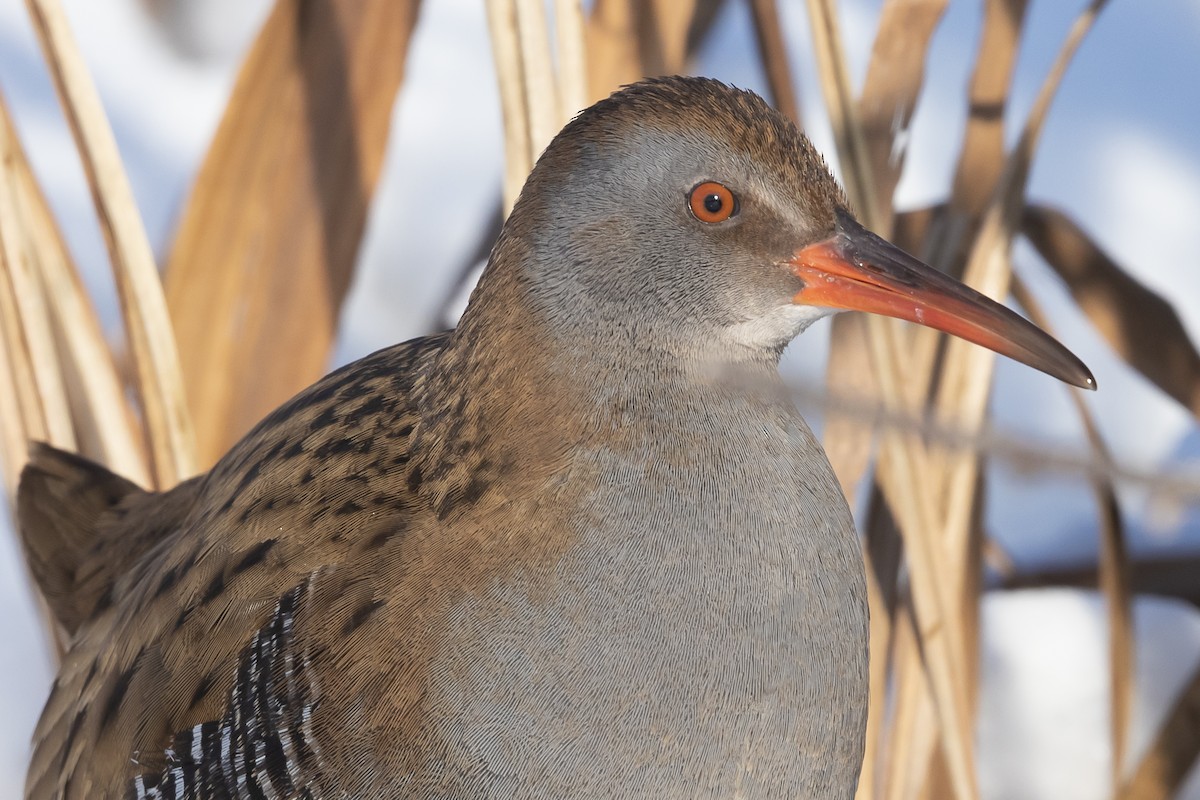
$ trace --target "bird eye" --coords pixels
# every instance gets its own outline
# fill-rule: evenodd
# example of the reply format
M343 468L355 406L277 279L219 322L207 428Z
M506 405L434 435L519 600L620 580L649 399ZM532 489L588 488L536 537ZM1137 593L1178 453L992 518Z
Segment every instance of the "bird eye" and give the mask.
M737 199L731 190L722 184L710 180L699 184L691 189L688 198L689 207L693 215L699 220L706 223L717 223L725 221L738 212L738 203Z

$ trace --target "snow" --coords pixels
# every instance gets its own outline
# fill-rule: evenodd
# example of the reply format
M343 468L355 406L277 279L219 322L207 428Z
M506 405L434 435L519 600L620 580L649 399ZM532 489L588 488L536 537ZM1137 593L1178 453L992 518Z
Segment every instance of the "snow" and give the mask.
M1107 733L1110 725L1107 641L1103 599L1094 593L1060 589L988 593L982 605L983 642L978 736L981 790L987 798L1054 798L1076 800L1107 797L1112 755ZM1144 754L1163 719L1165 710L1191 678L1200 654L1200 616L1193 607L1172 599L1143 597L1133 607L1136 647L1135 672L1141 677L1136 686L1126 771Z
M1200 5L1115 3L1109 5L1072 65L1049 118L1031 180L1031 196L1067 208L1120 263L1175 302L1193 336L1200 337L1200 272L1193 263L1200 250L1200 103L1184 101L1190 77L1200 73ZM461 310L466 291L451 295L500 192L500 122L482 5L475 0L425 2L394 119L393 135L334 360L340 364L381 346L448 324L442 306ZM265 0L157 0L67 0L69 15L111 117L156 253L166 253L175 219L236 73L239 58L269 5ZM987 798L1102 798L1107 794L1107 679L1103 603L1090 591L1045 590L987 594L983 609L983 685L978 732L981 782ZM1015 251L1015 266L1053 315L1058 335L1093 368L1102 390L1087 399L1116 458L1143 470L1195 468L1200 457L1200 429L1190 416L1114 357L1030 247ZM86 187L19 1L0 0L0 84L108 327L117 321L116 305ZM994 463L986 526L1021 566L1076 561L1095 552L1095 501L1079 476L1030 474ZM934 43L926 92L916 112L899 199L905 208L925 205L945 195L961 138L965 92L980 24L979 3L953 2ZM0 796L19 796L30 734L51 680L50 660L13 535L0 528L0 640L9 642L0 657ZM1166 707L1200 661L1200 611L1160 598L1140 598L1136 604L1138 687L1131 746L1135 753L1148 742ZM994 422L1003 430L1083 453L1077 420L1061 386L1012 362L998 362ZM1013 95L1016 118L1028 109L1081 2L1032 2ZM1135 553L1200 551L1200 510L1185 507L1166 515L1137 487L1121 488ZM746 3L727 3L695 70L762 90ZM821 150L833 154L802 3L779 4L807 130ZM841 3L852 78L861 85L881 0ZM785 369L797 382L818 383L824 367L828 325L817 325L789 350ZM162 25L147 20L146 8L158 9ZM1200 799L1200 778L1184 794Z

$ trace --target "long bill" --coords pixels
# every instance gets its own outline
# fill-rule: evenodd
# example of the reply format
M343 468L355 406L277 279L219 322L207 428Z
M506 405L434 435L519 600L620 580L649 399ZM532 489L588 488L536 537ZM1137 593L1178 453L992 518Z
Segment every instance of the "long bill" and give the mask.
M915 322L973 342L1081 388L1096 389L1096 381L1087 367L1063 345L1015 312L938 271L862 227L849 213L839 208L834 236L800 249L789 262L792 272L806 284L793 298L794 303L838 309L859 310Z

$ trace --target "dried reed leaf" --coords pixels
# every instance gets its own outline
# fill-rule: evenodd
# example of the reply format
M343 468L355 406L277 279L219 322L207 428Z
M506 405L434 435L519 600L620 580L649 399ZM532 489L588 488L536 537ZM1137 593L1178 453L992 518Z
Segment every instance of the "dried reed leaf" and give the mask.
M46 200L39 187L18 138L6 106L0 100L0 133L10 144L8 164L12 170L24 234L28 239L28 252L35 265L46 302L66 388L78 451L146 487L151 485L143 438L95 311L76 270Z
M1200 583L1195 578L1200 572L1200 557L1185 555L1174 555L1162 558L1126 559L1131 576L1131 594L1148 594L1177 598L1200 608ZM1096 587L1099 582L1099 566L1095 563L1088 562L1083 564L1055 565L1035 570L1013 571L1001 578L1004 589L1055 587ZM1191 497L1200 496L1200 486L1192 486Z
M5 419L5 441L15 443L5 449L7 454L14 454L10 475L14 480L25 460L27 444L30 440L45 438L45 423L20 315L12 280L9 258L4 257L0 259L0 342L3 346L6 371L1 377L9 397L4 403L12 406Z
M711 4L713 0L596 0L586 30L589 96L592 101L602 98L618 87L644 77L686 72L694 24L702 6Z
M822 0L809 0L808 10L824 97L834 131L835 143L849 200L859 211L868 227L875 228L882 216L874 201L875 197L864 135L855 108L835 8ZM826 382L834 393L850 396L879 396L874 372L870 367L868 323L862 316L842 314L833 319ZM823 444L847 500L854 505L858 484L867 467L871 451L871 437L854 419L834 411L827 417Z
M343 298L348 288L368 208L382 164L394 101L418 7L418 0L353 0L331 4L319 0L279 0L240 70L229 104L197 178L174 243L166 274L167 294L183 359L203 465L209 465L267 412L325 372Z
M869 515L865 525L866 537L863 555L868 593L870 658L869 665L869 702L864 757L855 800L871 800L881 791L886 739L889 679L889 667L892 658L894 621L897 614L898 580L902 559L899 535L885 502L873 502L869 507ZM919 663L912 667L919 672L923 669Z
M581 0L555 0L555 34L559 73L559 102L560 114L564 119L569 118L587 105L587 62L585 46L585 30L584 13Z
M924 476L926 486L935 490L938 501L930 518L940 520L938 540L949 549L949 569L939 575L950 584L953 600L944 607L953 609L950 627L958 631L964 644L961 677L965 682L977 673L977 649L973 636L978 629L978 587L981 581L979 529L981 457L976 453L956 453L934 448ZM1011 273L1009 258L1014 231L1024 202L1024 192L1033 156L1049 108L1072 57L1106 0L1098 0L1082 12L1068 35L1039 92L1016 147L1006 161L996 189L983 216L962 279L990 298L1006 297ZM994 353L957 339L947 341L935 402L937 418L968 432L979 431L986 413L994 366ZM954 769L953 754L947 753L950 768ZM971 683L970 706L977 683ZM920 588L914 573L914 592Z
M46 303L25 232L28 226L22 216L18 194L19 177L16 173L15 143L5 135L0 135L0 162L3 166L0 178L0 257L11 290L16 321L21 327L36 399L37 412L45 441L55 446L70 450L75 448L75 436Z
M1134 693L1134 641L1132 621L1131 577L1121 510L1114 483L1107 474L1096 471L1091 475L1091 483L1097 499L1100 525L1100 554L1099 583L1106 600L1109 632L1112 780L1113 789L1119 788L1125 759L1125 746ZM1089 408L1078 389L1070 388L1070 393L1095 457L1099 463L1111 463L1111 455ZM1014 275L1013 295L1034 323L1053 336L1053 327L1037 301L1021 280Z
M28 459L28 439L25 433L13 364L10 360L7 332L0 328L0 456L4 491L9 501L9 509L15 508L12 500L15 496L20 471Z
M1005 163L1004 142L1004 121L1028 0L986 0L982 31L969 91L968 119L955 171L951 200L936 217L936 226L927 240L931 246L922 254L931 264L955 276L961 276L969 246L978 231L982 213L996 190ZM920 387L933 387L939 377L934 368L946 338L930 330L913 331L911 345L913 372Z
M889 731L889 749L885 763L882 796L888 800L922 800L931 757L939 738L937 717L929 688L927 671L923 664L911 609L903 607L897 615L892 656L892 668L895 686L895 705Z
M196 472L195 444L185 399L178 355L153 255L100 100L75 43L59 0L27 0L27 5L85 169L113 267L128 338L137 376L137 387L148 432L155 482L162 489Z
M1200 357L1172 304L1129 274L1098 246L1080 226L1062 211L1032 204L1024 210L1020 230L1064 281L1081 310L1120 356L1168 395L1200 418Z
M1004 163L1004 117L1018 54L1022 29L1029 0L985 0L982 33L969 90L969 107L966 127L953 182L951 202L957 212L977 217L984 211L999 180Z
M968 716L968 695L959 678L964 657L962 632L950 611L953 606L944 580L947 574L942 543L936 538L935 501L916 476L923 475L924 449L916 438L891 431L883 437L880 459L882 485L905 538L917 624L938 716L941 739L957 797L966 800L978 797L973 764L973 738ZM808 5L820 75L848 194L864 215L868 227L875 222L865 201L874 196L864 140L849 87L849 80L834 7L830 0L809 0ZM904 361L896 329L885 320L873 317L867 319L868 340L885 404L899 408L904 395L898 369Z
M488 0L488 17L504 123L506 152L503 213L507 216L534 164L552 137L586 101L586 76L582 8L577 0L559 0L556 5L555 37L559 47L561 74L555 74L550 51L550 36L543 4L537 0Z
M813 35L813 43L825 101L833 130L836 149L848 198L866 227L874 229L879 222L877 210L871 200L875 195L862 126L857 114L835 5L831 0L808 0L807 4Z
M516 0L516 18L525 93L525 105L529 128L530 164L535 163L540 154L565 121L558 102L558 87L550 49L550 39L546 17L544 0Z
M1200 716L1200 668L1198 668L1175 702L1167 718L1131 778L1116 795L1117 800L1168 800L1174 797L1200 755L1200 725L1196 724Z
M871 55L863 91L858 106L866 152L867 164L873 175L875 219L875 231L886 238L891 231L892 198L903 168L905 149L897 147L897 141L906 138L914 109L923 84L925 65L932 36L944 14L948 0L890 0L884 4Z
M882 10L863 93L857 104L867 160L863 167L871 172L874 196L870 199L874 230L885 237L889 235L893 212L892 197L903 167L904 150L895 150L896 141L906 134L923 81L925 62L931 37L944 12L948 0L889 0ZM827 382L836 393L876 397L879 391L869 359L867 324L862 316L842 314L833 320ZM847 416L834 413L826 421L824 445L847 498L853 503L855 490L870 461L871 434Z
M920 208L899 212L894 215L891 238L897 245L910 252L922 254L940 223L948 207L946 202Z
M505 151L502 211L505 218L514 205L526 178L533 166L531 154L529 123L525 109L524 71L521 65L522 56L520 47L515 0L488 0L486 7L503 122Z
M788 58L786 43L783 39L776 0L750 0L750 5L759 55L765 73L771 103L798 126L803 127Z
M1081 15L1073 26L1040 90L1017 146L1007 160L997 190L986 211L963 275L964 281L987 296L1000 299L1007 295L1011 276L1010 255L1012 241L1024 207L1024 192L1034 153L1049 108L1073 55L1107 0L1095 0ZM936 404L940 419L950 421L968 431L978 430L985 416L995 360L994 353L958 339L951 339L947 344ZM944 488L944 527L946 538L963 559L971 543L963 534L973 530L970 520L974 516L979 459L976 455L947 454L937 460L941 470L932 477L936 484Z
M831 391L840 396L878 397L879 392L870 357L868 331L864 316L859 314L839 314L832 322L826 381ZM869 465L873 444L872 432L853 414L831 406L826 416L823 434L823 446L844 494L853 509L856 505L859 484Z
M12 218L12 205L8 188L8 176L4 175L0 180L0 242L0 327L3 331L6 359L11 371L11 382L17 402L22 440L44 440L49 436L45 410L39 394L38 376L22 306L31 305L31 298L20 299L22 294L28 294L33 288L28 280L21 279L27 267L13 235L18 228ZM6 216L10 218L7 224L2 221ZM17 452L24 452L23 445Z
M969 692L964 680L964 634L959 620L954 617L950 587L953 577L942 542L937 535L935 500L917 476L924 476L927 458L915 437L889 431L881 440L879 481L900 524L906 549L916 621L939 723L941 742L954 783L955 797L973 798L978 796L973 767L973 737L969 711ZM901 395L897 388L883 383L885 399ZM899 361L891 356L893 365Z

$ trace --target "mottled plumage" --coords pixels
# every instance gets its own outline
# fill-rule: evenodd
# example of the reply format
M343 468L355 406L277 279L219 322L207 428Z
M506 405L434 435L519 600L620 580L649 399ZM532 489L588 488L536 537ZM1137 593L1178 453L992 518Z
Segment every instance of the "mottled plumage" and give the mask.
M81 459L41 447L20 483L18 513L34 573L71 642L36 734L26 796L31 800L94 798L597 798L598 797L848 798L853 795L863 747L867 694L866 594L852 520L822 450L790 402L775 369L784 345L829 309L806 304L805 291L862 292L872 275L836 291L801 274L809 262L826 264L845 239L865 248L852 268L899 257L856 226L821 159L804 137L758 98L712 81L678 78L641 82L583 112L555 139L537 165L494 250L460 326L448 334L402 343L336 371L267 417L208 473L163 494L149 494ZM718 225L699 218L688 194L704 181L719 181L738 199ZM997 325L1019 325L1008 311L985 308ZM879 281L908 281L908 261Z

